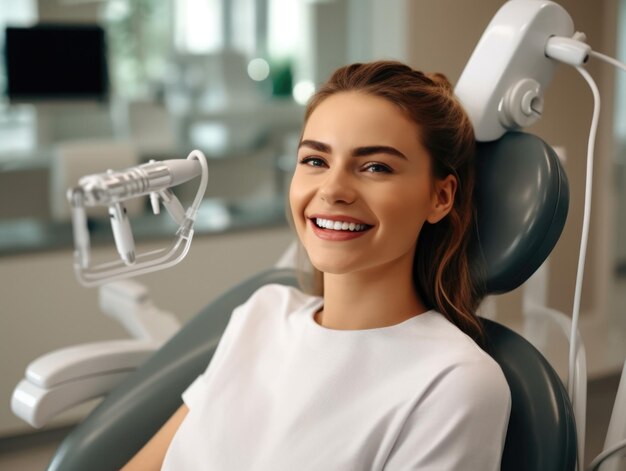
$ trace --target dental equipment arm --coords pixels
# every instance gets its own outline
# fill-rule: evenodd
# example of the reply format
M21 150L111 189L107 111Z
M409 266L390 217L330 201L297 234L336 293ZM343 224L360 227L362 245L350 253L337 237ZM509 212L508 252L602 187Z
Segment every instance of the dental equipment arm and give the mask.
M205 192L208 180L208 167L204 153L194 149L189 155L187 159L152 162L117 172L110 170L106 173L86 176L79 180L78 186L68 191L68 200L72 208L72 219L74 231L75 249L74 267L79 282L86 286L94 286L118 279L132 277L173 266L182 260L188 252L193 235L193 228L199 207ZM159 200L163 203L171 217L180 226L169 248L136 255L133 234L124 204L127 199L149 195L153 210L157 215L159 211ZM115 244L121 260L91 266L89 234L86 223L85 208L91 206L108 206ZM199 175L201 179L196 196L191 206L185 211L180 202L169 188L194 178Z

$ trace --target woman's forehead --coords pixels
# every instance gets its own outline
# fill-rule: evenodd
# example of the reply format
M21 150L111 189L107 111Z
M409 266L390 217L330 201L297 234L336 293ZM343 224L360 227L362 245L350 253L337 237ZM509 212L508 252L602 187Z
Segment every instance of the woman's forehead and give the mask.
M406 113L393 103L383 98L359 92L341 92L326 98L313 111L305 125L302 136L302 140L314 140L328 144L332 148L351 148L365 146L383 145L397 147L403 153L409 155L424 154L425 150L420 141L420 127L408 117Z

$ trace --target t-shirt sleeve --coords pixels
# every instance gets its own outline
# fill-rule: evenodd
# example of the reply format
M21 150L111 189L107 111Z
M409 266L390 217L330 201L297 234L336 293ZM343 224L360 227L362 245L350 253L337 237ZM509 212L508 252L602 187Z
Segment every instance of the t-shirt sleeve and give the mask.
M218 344L216 350L205 371L195 379L187 389L182 393L182 397L185 404L191 409L195 404L199 404L205 394L206 389L206 385L210 378L221 366L230 349L235 348L235 346L238 335L241 331L246 317L253 312L263 309L262 305L267 304L268 300L274 303L279 303L281 300L289 298L292 292L288 287L272 284L268 284L261 287L253 293L247 301L234 309L230 319L221 337L217 340Z
M470 362L456 365L443 374L426 395L414 406L398 436L384 468L385 471L417 470L422 471L449 471L461 469L467 470L494 471L499 470L511 407L510 390L503 374L496 362Z
M182 398L187 407L191 409L194 405L199 404L206 389L206 384L212 373L219 368L227 351L232 347L233 340L241 322L241 312L244 305L235 308L223 333L219 339L217 347L204 373L200 374L182 394Z

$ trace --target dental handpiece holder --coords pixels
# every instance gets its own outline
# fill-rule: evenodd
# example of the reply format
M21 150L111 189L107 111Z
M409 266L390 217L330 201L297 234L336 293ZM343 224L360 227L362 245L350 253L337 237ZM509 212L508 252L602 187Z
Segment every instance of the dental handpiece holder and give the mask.
M67 195L71 210L75 248L74 257L74 269L79 282L85 286L95 286L118 279L127 278L170 267L180 262L188 252L194 232L193 228L208 182L208 167L206 158L202 152L194 149L186 159L155 161L120 171L109 170L104 173L85 176L80 179L77 186L68 190ZM127 200L148 195L154 214L159 214L161 203L179 227L169 247L141 254L136 254L133 234L125 204ZM107 206L114 239L120 260L96 264L92 263L89 231L87 224L86 207ZM185 210L170 188L191 180L199 176L201 180L193 203Z

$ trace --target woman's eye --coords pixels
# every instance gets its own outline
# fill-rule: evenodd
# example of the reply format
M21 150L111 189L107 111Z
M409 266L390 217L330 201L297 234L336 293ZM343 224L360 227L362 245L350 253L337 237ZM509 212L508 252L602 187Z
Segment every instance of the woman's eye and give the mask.
M376 173L392 173L392 169L388 166L384 164L378 163L371 163L366 166L365 169L367 172Z
M300 164L307 165L313 167L321 167L325 166L325 162L323 159L316 157L303 157L299 162Z

